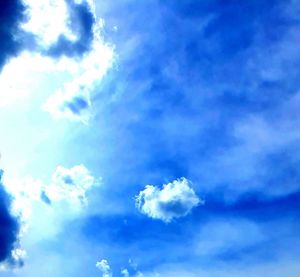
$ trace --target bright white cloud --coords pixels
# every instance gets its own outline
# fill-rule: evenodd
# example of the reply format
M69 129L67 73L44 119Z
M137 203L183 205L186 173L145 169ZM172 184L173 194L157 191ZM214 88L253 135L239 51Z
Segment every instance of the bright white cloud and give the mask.
M138 264L131 259L128 260L129 268L131 270L129 270L126 268L125 268L121 270L121 274L125 277L131 277L129 276L136 277L144 277L144 274L138 270Z
M86 193L96 182L95 178L91 175L89 171L84 165L78 165L68 169L61 166L58 166L52 177L52 181L50 185L45 187L45 191L47 195L51 201L58 201L65 200L73 202L79 201L86 204Z
M163 185L163 188L161 189L152 185L147 185L144 190L139 193L136 198L136 205L139 210L150 217L156 219L160 219L166 222L170 222L175 218L186 216L192 209L200 204L204 203L195 193L193 189L190 186L190 182L186 178L182 178L173 181L173 182Z
M0 107L8 105L19 99L26 97L36 89L39 84L40 76L46 72L53 72L54 70L61 71L58 69L62 69L62 64L57 64L49 58L43 57L37 54L32 54L28 52L24 52L19 56L12 59L5 65L0 75Z
M66 57L63 57L57 60L44 56L40 54L26 51L24 51L17 57L11 59L3 68L0 75L0 107L8 106L19 100L22 100L37 93L40 95L46 92L47 93L53 88L61 86L61 83L69 80L73 78L81 71L87 70L89 64L79 65L76 61ZM73 90L66 85L66 90L72 91ZM51 79L51 84L49 83L49 79Z
M97 262L96 265L97 268L103 273L102 277L112 277L112 274L110 266L108 263L108 261L104 259L101 259L103 260Z
M22 25L23 29L34 34L38 38L38 42L43 46L48 46L56 42L59 36L62 35L66 36L69 39L77 39L72 32L68 27L68 8L66 2L63 0L23 0L27 7L29 19L25 24Z

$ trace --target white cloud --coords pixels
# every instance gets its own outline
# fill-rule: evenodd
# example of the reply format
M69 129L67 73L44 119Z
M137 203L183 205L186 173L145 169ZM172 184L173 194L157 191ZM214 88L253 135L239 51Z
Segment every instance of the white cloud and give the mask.
M121 273L124 277L130 277L129 272L126 268L122 270Z
M95 20L92 31L93 35L90 50L81 57L70 57L62 55L59 57L43 56L41 53L56 43L59 36L64 35L69 41L75 41L78 39L72 32L69 25L69 8L64 0L43 0L39 1L31 0L23 0L28 7L29 21L22 26L26 31L33 33L36 37L37 41L40 45L32 51L24 51L17 57L11 59L3 68L0 75L0 107L10 105L16 101L35 94L46 97L42 106L43 110L48 112L55 118L66 118L70 120L79 121L87 123L92 115L91 91L92 93L107 71L113 65L114 51L114 47L105 43L101 35L104 24L103 19L97 19L95 12L95 5L93 0L85 0L92 15ZM84 2L78 0L76 3ZM55 14L55 20L52 19Z
M58 59L54 59L40 54L27 51L22 52L19 56L11 59L3 68L0 75L0 107L8 106L18 101L38 93L40 95L44 93L46 94L59 87L63 87L57 91L59 103L50 98L49 103L54 107L59 106L60 102L59 101L63 102L67 99L71 99L75 95L82 95L88 99L88 92L86 95L84 90L80 89L80 85L85 87L87 83L91 88L91 75L95 80L97 73L104 74L106 67L109 67L110 51L108 47L103 46L99 46L98 54L107 55L106 63L101 63L103 67L96 69L98 66L88 59L84 60L84 64L78 63L76 60L65 57ZM77 76L82 76L75 82ZM69 84L70 80L74 81ZM51 84L49 81L51 78Z
M97 262L96 265L97 268L103 273L102 277L112 277L112 274L111 269L109 265L107 260L103 259L102 260Z
M48 57L44 57L38 54L29 53L25 51L19 56L10 60L4 67L0 75L0 107L6 106L16 101L17 100L22 99L30 95L33 91L37 91L39 86L43 84L42 76L51 73L60 73L64 71L69 71L71 67L65 59L61 59L60 61L55 61Z
M57 40L60 35L64 35L69 39L75 39L74 35L68 27L68 8L66 2L62 0L23 0L27 7L28 14L29 18L28 22L22 25L23 29L34 34L38 38L38 42L43 46L48 46L52 44Z
M50 185L45 186L45 191L47 195L51 201L58 201L65 200L69 201L73 203L79 201L82 203L86 203L86 193L96 182L95 178L91 175L89 171L84 165L78 165L68 169L61 166L58 166L52 177L52 181Z
M139 210L150 217L156 219L160 219L166 222L170 222L175 218L186 216L192 209L200 204L204 203L195 193L193 189L190 186L190 182L186 178L182 178L173 181L173 182L163 185L162 189L151 185L147 185L136 197L136 205Z

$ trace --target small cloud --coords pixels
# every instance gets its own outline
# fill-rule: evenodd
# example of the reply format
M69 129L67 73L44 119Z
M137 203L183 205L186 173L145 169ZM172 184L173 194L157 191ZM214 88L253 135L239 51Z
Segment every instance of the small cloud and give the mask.
M130 277L128 269L124 268L126 269L121 270L121 274L125 277Z
M109 265L107 260L103 259L102 260L97 262L96 265L97 268L103 273L102 277L112 277L112 274L111 269Z
M194 191L190 186L190 182L185 178L181 178L173 181L173 182L163 185L163 188L161 189L152 185L147 185L136 197L136 205L139 210L140 211L145 214L152 218L162 220L166 222L171 222L175 218L186 216L192 209L200 204L204 204L204 201L197 196Z

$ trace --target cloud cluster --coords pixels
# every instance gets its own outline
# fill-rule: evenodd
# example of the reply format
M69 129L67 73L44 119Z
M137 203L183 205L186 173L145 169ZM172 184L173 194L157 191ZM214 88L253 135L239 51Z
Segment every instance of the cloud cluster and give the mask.
M18 250L19 243L19 239L20 223L18 218L12 215L11 210L11 206L12 200L10 195L6 191L2 183L2 177L4 171L0 170L0 262L5 266L20 266L23 264L22 260L21 250Z
M173 181L173 182L163 185L162 189L159 188L152 185L147 185L136 197L136 205L139 210L150 217L155 219L159 219L168 222L172 221L175 218L186 216L192 209L200 204L204 203L196 194L190 186L190 182L185 178L181 178Z
M64 118L87 123L92 115L92 107L90 93L94 91L106 72L112 64L114 53L113 46L106 44L101 36L101 32L105 21L96 17L93 1L57 0L48 0L40 1L26 0L22 2L13 0L1 5L1 12L5 10L5 14L0 14L1 19L5 24L5 28L1 28L0 33L1 40L6 42L1 45L0 66L4 70L1 76L0 105L6 105L29 94L29 92L45 90L45 86L52 88L53 93L44 103L43 110L47 111L55 118ZM47 83L50 78L58 80L48 85ZM23 34L22 39L17 40L19 32ZM16 56L13 60L8 62L8 57ZM33 80L33 75L41 77ZM55 14L55 20L52 19Z
M90 1L74 1L70 0L64 1L59 0L51 1L47 1L42 4L37 4L36 1L27 0L30 5L31 16L29 22L23 27L27 30L32 32L39 37L43 55L52 57L58 59L65 58L71 60L73 64L69 72L70 78L58 89L49 98L43 106L44 110L48 112L56 118L66 118L87 123L92 115L90 94L94 89L97 84L102 78L112 63L113 51L112 47L104 43L101 36L101 31L103 24L103 20L97 20L94 7ZM50 19L49 14L51 9L53 9L53 13L58 14L59 21L54 23L52 19L48 22L41 17L43 13L48 13L43 16Z
M101 259L103 260L97 262L96 265L97 268L103 273L102 277L112 277L112 274L110 266L108 263L108 261L104 259Z

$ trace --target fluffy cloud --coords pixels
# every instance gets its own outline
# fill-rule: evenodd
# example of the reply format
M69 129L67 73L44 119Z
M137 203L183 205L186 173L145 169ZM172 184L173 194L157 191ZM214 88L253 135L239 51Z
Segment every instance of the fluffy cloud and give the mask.
M175 218L186 216L193 208L200 204L204 203L195 193L193 189L190 186L190 182L186 178L182 178L173 181L173 182L163 185L163 188L161 189L152 185L147 185L136 197L136 205L139 210L150 217L156 219L160 219L166 222L170 222Z
M122 270L121 273L124 277L129 277L130 275L129 276L129 272L126 268Z
M96 265L97 268L103 273L102 277L112 277L112 274L111 269L109 265L107 260L103 259L102 260L97 262Z
M61 166L58 166L52 177L52 181L50 185L44 187L44 191L46 196L52 201L58 201L65 200L73 202L81 201L79 202L83 203L87 203L86 193L96 182L95 178L91 175L89 171L84 165L78 165L68 169Z
M67 23L68 19L68 8L66 2L61 0L44 0L40 1L30 0L23 0L27 8L28 21L25 22L22 26L23 30L33 34L35 36L36 42L40 47L48 47L56 42L61 35L70 38L74 38L74 36L69 28ZM55 15L55 20L53 20L53 15Z
M96 178L92 176L88 169L83 165L78 165L68 169L62 166L58 166L52 176L52 181L45 185L42 181L27 177L22 180L7 180L7 188L14 197L13 205L13 209L16 214L20 214L25 223L27 224L31 216L33 203L41 202L51 206L59 206L61 202L67 204L73 212L80 211L83 206L87 205L87 198L86 194L91 188L99 183L99 182Z
M23 252L17 248L19 244L19 239L20 223L17 217L14 217L11 213L11 204L12 200L9 194L5 190L1 180L3 172L4 171L0 170L0 229L0 256L1 268L9 266L20 266L23 264L22 260L22 256Z

